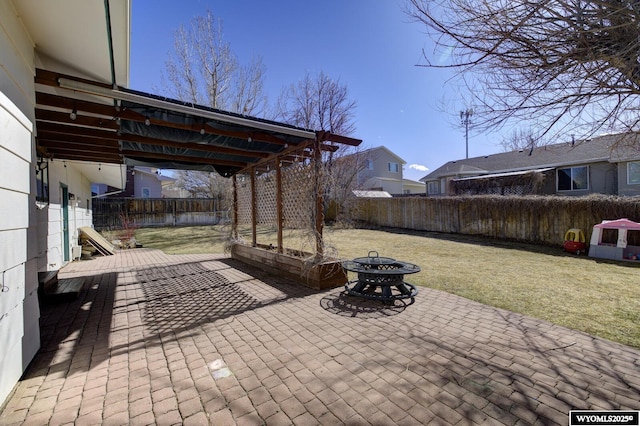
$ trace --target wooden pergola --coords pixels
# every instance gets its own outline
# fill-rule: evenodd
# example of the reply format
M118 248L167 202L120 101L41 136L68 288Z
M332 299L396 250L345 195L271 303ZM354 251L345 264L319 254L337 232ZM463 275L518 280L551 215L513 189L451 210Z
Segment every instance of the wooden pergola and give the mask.
M277 252L283 254L282 231L288 221L285 209L288 191L294 190L295 186L287 185L287 173L297 167L303 167L313 185L314 202L307 215L313 219L313 228L316 235L316 256L323 257L322 233L323 215L322 152L338 150L338 144L359 145L361 140L228 112L128 89L120 86L89 80L55 72L37 69L35 78L36 88L36 149L40 159L69 160L97 163L146 166L165 169L197 170L215 172L234 179L234 209L233 232L237 234L239 207L237 176L248 177L251 190L251 220L253 232L252 245L256 246L256 229L261 218L258 188L260 175L268 174L274 178L272 203L277 227Z

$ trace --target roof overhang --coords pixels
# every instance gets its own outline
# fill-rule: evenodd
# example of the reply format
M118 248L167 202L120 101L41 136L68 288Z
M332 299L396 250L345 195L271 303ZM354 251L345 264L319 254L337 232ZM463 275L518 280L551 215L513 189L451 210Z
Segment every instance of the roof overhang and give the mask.
M35 49L37 67L49 69L54 69L100 81L129 86L129 69L131 22L131 0L68 0L60 1L38 0L12 0L17 14L23 24Z
M75 168L92 183L98 183L105 184L111 187L119 189L124 189L126 185L126 168L117 164L105 164L86 162L73 162Z
M224 176L230 176L242 170L291 151L307 152L310 158L317 143L323 151L337 151L336 143L357 146L362 140L332 134L324 131L315 131L272 121L241 115L132 90L122 87L45 70L36 69L36 102L37 150L40 155L48 158L153 167L167 169L215 171Z

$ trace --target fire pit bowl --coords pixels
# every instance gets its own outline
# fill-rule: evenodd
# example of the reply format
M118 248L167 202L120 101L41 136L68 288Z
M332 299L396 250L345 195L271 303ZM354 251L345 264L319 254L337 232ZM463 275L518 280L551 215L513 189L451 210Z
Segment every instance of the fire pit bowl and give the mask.
M396 299L414 298L418 291L415 285L404 282L404 275L420 272L420 266L386 257L380 257L377 251L370 251L366 257L362 257L342 262L342 266L345 271L357 273L357 280L349 281L345 286L346 293L350 295L383 301L391 304Z

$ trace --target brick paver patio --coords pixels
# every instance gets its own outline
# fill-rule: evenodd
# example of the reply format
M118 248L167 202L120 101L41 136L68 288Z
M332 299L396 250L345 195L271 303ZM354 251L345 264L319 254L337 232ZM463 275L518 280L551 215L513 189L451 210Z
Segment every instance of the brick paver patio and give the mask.
M67 265L60 276L87 276L88 288L77 301L42 308L42 348L0 413L0 424L146 425L151 424L221 425L446 424L567 424L569 409L640 409L640 351L538 320L487 306L423 287L412 305L388 306L342 295L340 289L317 292L293 285L238 263L222 255L167 255L155 250L139 249Z

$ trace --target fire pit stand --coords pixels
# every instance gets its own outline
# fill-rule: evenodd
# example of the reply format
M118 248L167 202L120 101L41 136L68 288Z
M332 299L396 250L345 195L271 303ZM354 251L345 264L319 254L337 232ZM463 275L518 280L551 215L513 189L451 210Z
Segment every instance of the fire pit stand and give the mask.
M357 280L349 281L345 286L346 293L350 295L383 301L391 303L395 300L415 297L418 291L415 285L404 282L404 275L420 272L420 266L386 257L380 257L376 251L370 251L367 257L356 258L351 261L342 261L342 266L345 271L355 272L359 275Z

